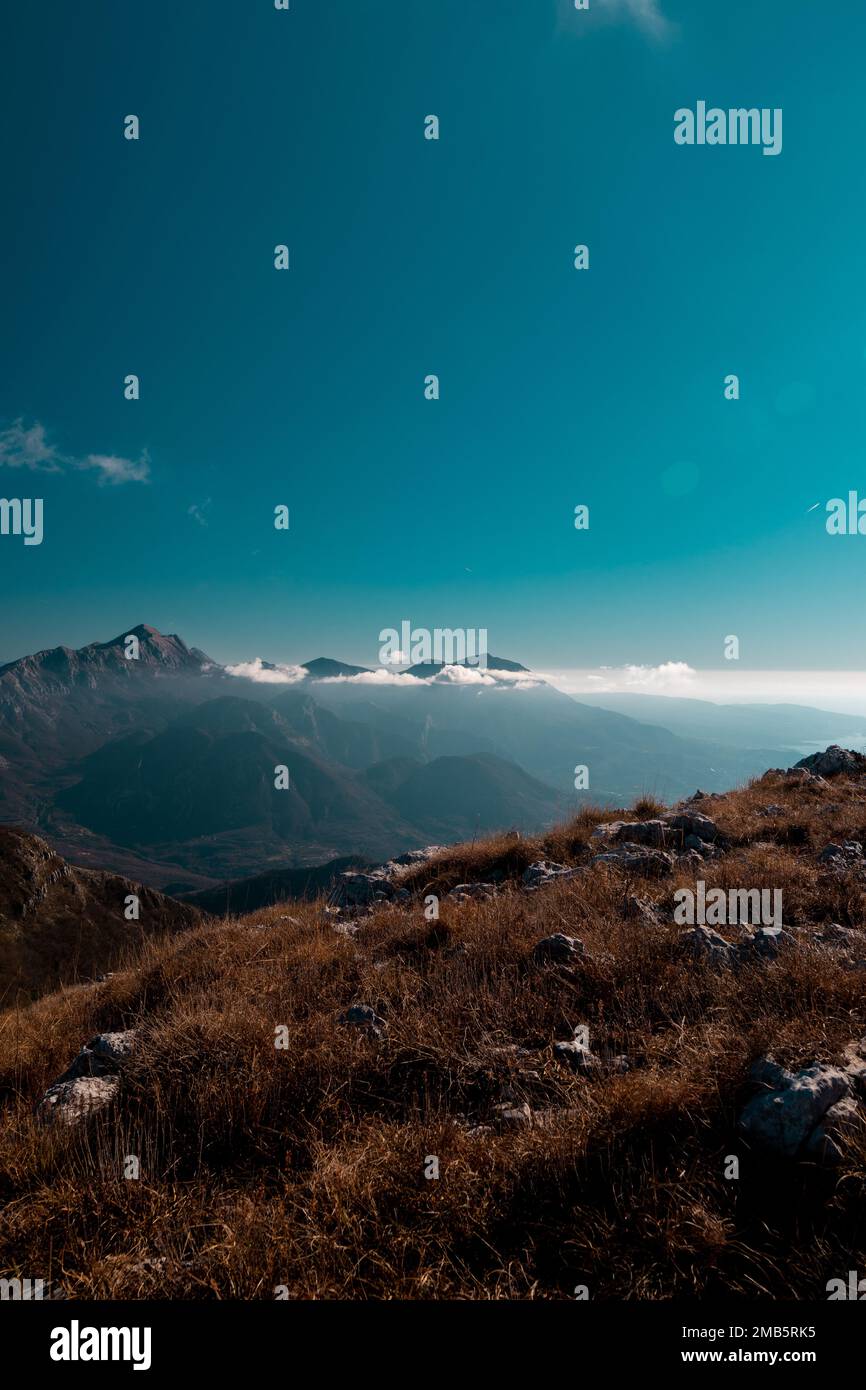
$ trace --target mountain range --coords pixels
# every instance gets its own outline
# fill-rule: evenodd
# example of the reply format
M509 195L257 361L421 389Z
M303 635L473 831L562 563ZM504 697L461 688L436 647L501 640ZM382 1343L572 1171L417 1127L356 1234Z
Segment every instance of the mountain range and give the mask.
M788 705L784 719L765 706L732 707L640 696L597 697L573 699L510 658L491 657L484 672L428 663L397 676L320 656L296 668L223 666L180 638L141 624L106 642L44 650L0 666L0 822L36 832L74 864L110 870L176 894L214 889L229 880L308 868L345 856L377 861L429 843L467 839L499 829L538 830L585 804L624 805L643 793L672 801L697 787L723 791L775 763L790 761L785 750L824 734L849 735L866 722ZM589 786L575 792L575 768L588 767ZM276 768L287 769L287 788L275 787Z

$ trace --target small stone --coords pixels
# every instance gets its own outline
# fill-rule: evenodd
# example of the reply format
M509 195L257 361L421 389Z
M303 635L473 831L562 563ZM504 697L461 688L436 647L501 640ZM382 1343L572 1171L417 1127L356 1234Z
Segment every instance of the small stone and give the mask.
M584 943L579 939L562 933L555 933L538 941L533 949L533 959L536 964L572 964L585 953Z
M554 862L542 860L533 863L525 871L522 877L522 882L525 888L530 891L544 886L558 879L567 879L580 876L584 871L579 868L573 868Z
M387 1029L387 1023L369 1005L361 1004L354 1004L340 1016L340 1022L360 1028L370 1036L377 1039L381 1038Z
M707 926L696 926L681 932L679 940L679 950L695 959L721 965L731 964L734 959L734 948L717 932Z
M781 951L789 949L797 943L795 937L782 927L764 926L749 934L740 946L739 951L741 959L747 959L755 955L774 960Z
M576 1040L553 1043L553 1050L555 1058L577 1074L586 1075L596 1075L602 1070L602 1065L598 1057Z
M458 902L489 898L495 896L496 886L488 881L480 883L466 883L458 885L449 892L448 896Z
M628 918L638 920L643 926L655 928L661 925L659 909L651 900L632 895L626 898L625 911Z
M532 1113L528 1103L524 1102L518 1106L508 1103L501 1104L494 1107L494 1117L499 1126L504 1129L513 1130L531 1127L532 1121Z

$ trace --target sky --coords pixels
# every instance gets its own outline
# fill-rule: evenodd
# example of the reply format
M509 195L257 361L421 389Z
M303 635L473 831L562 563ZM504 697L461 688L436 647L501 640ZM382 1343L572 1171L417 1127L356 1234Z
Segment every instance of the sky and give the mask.
M619 672L617 688L633 688L634 669L657 691L688 672L722 672L720 684L775 688L836 690L866 668L865 536L827 534L826 501L866 488L866 293L863 272L866 5L844 0L827 12L808 0L593 0L583 13L565 0L293 0L287 13L266 0L88 0L88 6L14 1L3 8L0 125L8 209L0 227L4 274L0 430L0 497L44 499L43 544L0 535L0 661L48 646L105 640L144 621L226 661L297 663L321 654L374 665L384 627L486 628L490 650L540 670ZM777 157L752 146L677 145L674 112L698 105L782 109L784 141ZM140 400L123 398L127 374L140 376ZM275 270L274 246L288 245L290 269ZM740 376L740 399L724 399L727 374ZM589 246L589 270L574 269L575 245ZM723 658L728 635L740 638L739 662ZM123 138L127 115L139 116L140 139ZM589 529L574 529L575 506L589 506ZM440 377L440 399L424 399L428 374ZM440 120L438 141L423 138L429 114ZM278 505L289 507L289 529L273 527Z

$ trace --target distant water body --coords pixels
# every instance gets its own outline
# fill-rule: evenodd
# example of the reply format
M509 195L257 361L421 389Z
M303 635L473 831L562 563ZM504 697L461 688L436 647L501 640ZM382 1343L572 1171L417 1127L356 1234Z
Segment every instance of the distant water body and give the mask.
M866 750L866 736L854 736L850 735L826 738L819 741L811 741L791 746L803 756L816 752L823 751L832 744L837 744L843 747L858 751Z

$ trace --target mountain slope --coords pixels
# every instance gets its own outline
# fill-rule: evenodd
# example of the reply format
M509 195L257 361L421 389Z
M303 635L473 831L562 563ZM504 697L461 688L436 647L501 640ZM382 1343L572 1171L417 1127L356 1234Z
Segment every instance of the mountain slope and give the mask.
M446 850L399 878L407 896L346 916L337 932L316 901L211 923L145 949L112 979L0 1015L0 1169L15 1192L0 1221L0 1271L51 1271L59 1298L296 1300L557 1300L573 1312L577 1289L599 1303L704 1299L718 1307L754 1297L807 1307L866 1264L866 1076L863 978L866 861L828 864L823 844L866 840L866 779L856 763L851 774L779 775L679 812L714 820L713 855L678 854L660 879L652 865L593 862L609 813L591 809L536 838L483 840ZM78 1128L74 1142L48 1142L33 1113L84 1042L107 1030L124 1030L131 1046L108 1107ZM678 895L703 883L784 894L784 935L726 924L707 935L675 921ZM144 1183L118 1185L121 1157L145 1154ZM448 896L467 881L494 885L493 897ZM540 886L530 867L546 860L553 876ZM765 1327L780 1320L771 1301L759 1315ZM424 917L431 895L439 902L439 920ZM550 860L574 872L556 877Z
M0 1005L6 1008L20 998L105 971L148 936L191 928L201 921L197 911L127 879L107 873L73 868L37 837L15 828L0 827ZM126 899L135 894L140 902L138 921L125 918Z
M563 813L566 799L532 777L517 765L490 754L479 754L469 757L441 757L429 763L403 767L406 775L394 777L390 785L383 783L383 767L368 769L365 778L376 781L381 794L409 821L420 826L431 839L455 838L507 828L539 829ZM388 772L395 773L392 762L387 767Z

